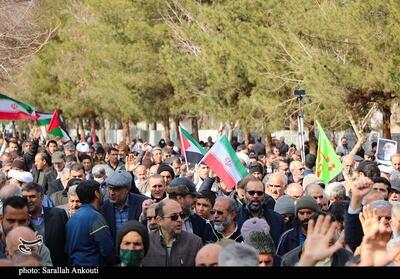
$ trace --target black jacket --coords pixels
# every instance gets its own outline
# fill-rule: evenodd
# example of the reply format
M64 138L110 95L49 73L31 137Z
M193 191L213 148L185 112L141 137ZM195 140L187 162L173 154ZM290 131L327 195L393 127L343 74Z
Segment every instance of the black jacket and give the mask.
M141 195L130 193L127 195L129 207L128 212L128 220L135 220L139 221L139 218L142 212L142 204L144 200L148 199L148 197ZM107 199L103 204L100 211L103 215L110 229L112 237L115 241L116 237L116 232L115 209L113 204Z
M65 210L58 208L50 208L44 207L44 215L45 231L44 242L50 251L51 255L51 259L54 266L67 266L67 258L64 252L64 248L66 239L66 225L68 218Z

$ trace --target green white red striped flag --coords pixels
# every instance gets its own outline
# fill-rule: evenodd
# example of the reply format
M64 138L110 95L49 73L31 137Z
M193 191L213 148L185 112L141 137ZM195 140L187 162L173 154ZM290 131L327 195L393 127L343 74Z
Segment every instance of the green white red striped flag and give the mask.
M40 126L49 125L51 121L53 114L51 113L36 112L37 118L37 125Z
M181 127L179 127L180 136L181 142L181 153L183 157L184 155L188 163L189 162L196 163L200 162L203 157L206 153L205 149L194 139L193 138L188 131Z
M71 139L67 132L63 129L62 128L60 124L60 121L57 110L55 111L54 111L53 115L47 130L49 134L51 134L57 137L58 137L64 142L71 140Z
M227 187L231 189L235 187L238 182L245 177L248 173L233 149L226 135L223 135L211 148L205 155L202 161L206 165L217 174Z
M36 120L37 117L34 108L27 104L14 99L2 94L0 94L0 119L3 120L26 120L24 119Z

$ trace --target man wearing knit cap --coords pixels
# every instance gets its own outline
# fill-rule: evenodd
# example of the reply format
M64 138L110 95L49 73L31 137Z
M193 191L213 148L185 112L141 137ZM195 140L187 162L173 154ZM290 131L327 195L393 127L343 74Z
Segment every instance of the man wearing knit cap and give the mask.
M295 211L295 205L293 200L290 196L286 195L284 195L279 198L278 199L275 204L274 211L280 214L283 218L285 222L286 228L287 229L291 229L292 227L292 222L294 217Z
M174 179L175 175L174 171L172 167L166 164L161 164L158 169L157 172L157 174L159 174L163 177L166 187L168 187L171 181Z
M263 167L258 163L252 163L249 167L249 173L253 175L255 177L261 181L262 180L264 176Z
M123 170L117 170L112 173L105 181L108 188L109 199L105 201L101 209L102 212L110 229L114 240L117 233L128 220L139 220L142 210L142 202L148 198L142 195L136 194L130 192L132 178L131 174Z
M251 231L244 240L244 243L256 249L259 253L259 267L266 267L279 266L280 262L280 257L275 254L276 250L275 249L275 245L273 241L271 236L267 233L262 231Z
M317 203L313 197L309 196L304 196L298 200L295 207L295 218L293 223L294 227L290 229L283 233L279 242L277 246L277 255L283 256L286 253L300 245L302 245L306 239L308 223L313 215L321 213Z

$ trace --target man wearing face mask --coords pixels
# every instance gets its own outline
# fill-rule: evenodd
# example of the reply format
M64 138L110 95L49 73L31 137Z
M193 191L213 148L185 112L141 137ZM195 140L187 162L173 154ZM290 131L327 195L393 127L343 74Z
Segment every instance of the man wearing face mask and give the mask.
M124 225L118 233L117 236L117 254L121 262L119 266L140 266L142 260L147 253L149 246L149 237L148 232L145 226L135 220L131 220L124 224Z
M298 246L303 244L306 238L307 232L308 223L311 218L315 215L321 213L319 207L315 199L309 196L302 196L297 202L295 208L295 218L293 224L293 228L288 230L283 233L277 246L277 255L282 256Z

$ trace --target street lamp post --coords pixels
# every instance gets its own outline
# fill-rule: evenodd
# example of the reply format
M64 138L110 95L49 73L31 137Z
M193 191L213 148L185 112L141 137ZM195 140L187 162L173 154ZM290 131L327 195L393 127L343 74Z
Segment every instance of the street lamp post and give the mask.
M304 163L305 161L305 138L304 125L304 121L302 109L301 104L304 96L306 95L305 90L299 89L295 89L294 93L297 98L298 104L298 114L297 118L298 124L298 137L300 150L302 162Z

